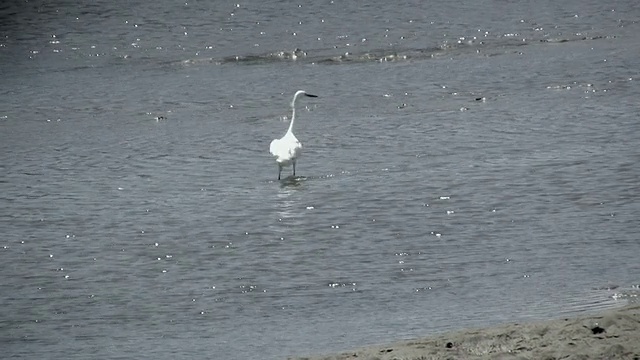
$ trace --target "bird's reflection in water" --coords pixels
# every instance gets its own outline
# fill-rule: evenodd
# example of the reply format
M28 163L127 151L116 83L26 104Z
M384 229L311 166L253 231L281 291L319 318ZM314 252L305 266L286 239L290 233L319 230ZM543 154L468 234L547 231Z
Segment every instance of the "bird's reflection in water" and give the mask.
M303 182L307 180L307 178L302 176L290 176L281 180L280 179L280 184L281 188L293 187L297 187L301 186Z
M280 188L277 194L277 210L279 218L278 221L290 225L292 224L290 220L295 219L301 216L302 209L299 203L298 195L306 178L298 176L290 176L280 181Z

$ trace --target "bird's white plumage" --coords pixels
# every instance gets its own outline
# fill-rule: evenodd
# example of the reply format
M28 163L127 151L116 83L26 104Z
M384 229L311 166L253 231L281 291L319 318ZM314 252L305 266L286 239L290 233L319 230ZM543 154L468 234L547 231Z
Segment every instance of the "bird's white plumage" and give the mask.
M295 94L291 103L292 111L291 121L287 131L282 138L273 140L270 145L270 153L274 156L279 168L278 180L283 167L289 166L293 165L293 175L295 175L295 167L297 158L302 154L302 145L293 133L292 129L295 119L295 102L300 95L304 95L310 97L316 97L316 95L307 94L304 90L298 90Z
M270 152L275 158L276 162L282 166L287 166L291 165L292 161L299 157L302 152L302 145L292 132L287 132L282 138L273 140L270 145Z

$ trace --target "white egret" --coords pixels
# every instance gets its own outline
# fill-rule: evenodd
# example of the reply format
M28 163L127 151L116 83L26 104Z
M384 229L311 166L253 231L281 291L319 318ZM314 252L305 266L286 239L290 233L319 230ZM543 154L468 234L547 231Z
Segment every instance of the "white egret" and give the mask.
M280 180L282 168L287 166L292 165L293 169L293 176L295 176L296 159L301 155L302 149L302 145L293 133L292 130L295 119L295 103L298 97L302 95L309 97L318 97L315 95L309 94L302 90L298 90L295 94L291 103L292 111L291 121L287 131L282 138L273 140L270 145L270 153L274 156L279 168L278 180Z

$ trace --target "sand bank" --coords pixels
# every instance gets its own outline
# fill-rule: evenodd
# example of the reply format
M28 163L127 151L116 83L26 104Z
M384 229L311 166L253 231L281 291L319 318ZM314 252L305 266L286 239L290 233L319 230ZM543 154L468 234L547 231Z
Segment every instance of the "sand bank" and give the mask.
M606 311L596 314L538 322L509 324L483 329L471 329L443 334L422 339L400 342L386 346L374 346L355 350L335 355L330 355L290 358L290 359L329 360L365 359L388 360L473 359L621 359L640 360L640 304L633 304L620 308Z

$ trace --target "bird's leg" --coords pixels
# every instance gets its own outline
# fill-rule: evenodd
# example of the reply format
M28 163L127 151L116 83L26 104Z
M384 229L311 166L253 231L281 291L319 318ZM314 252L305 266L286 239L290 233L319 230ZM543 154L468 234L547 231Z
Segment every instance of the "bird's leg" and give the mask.
M281 178L281 175L282 167L279 163L278 165L279 169L278 176L278 180L282 179Z
M295 178L295 166L296 164L295 159L292 163L293 169L293 175Z

